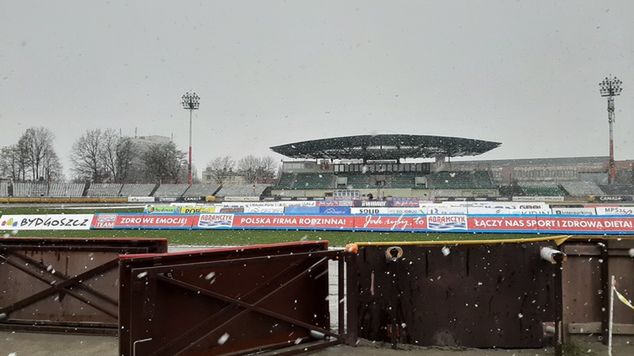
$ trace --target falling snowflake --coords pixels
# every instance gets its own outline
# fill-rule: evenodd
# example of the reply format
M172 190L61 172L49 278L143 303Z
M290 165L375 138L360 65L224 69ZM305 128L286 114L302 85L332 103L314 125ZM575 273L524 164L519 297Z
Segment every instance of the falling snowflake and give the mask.
M228 340L230 335L227 333L223 333L225 334L221 335L217 341L217 342L219 345L223 345Z
M140 279L141 279L147 276L147 272L142 272L138 274L137 273L137 278Z
M441 251L444 256L448 256L450 253L450 249L448 248L449 247L443 246L441 250Z

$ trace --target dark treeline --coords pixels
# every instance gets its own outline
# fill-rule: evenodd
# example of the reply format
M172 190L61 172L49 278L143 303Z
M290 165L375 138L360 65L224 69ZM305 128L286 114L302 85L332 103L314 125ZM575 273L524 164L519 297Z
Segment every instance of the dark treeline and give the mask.
M68 180L76 182L109 183L187 183L187 164L185 152L178 149L172 141L162 137L152 140L123 136L113 129L95 129L85 131L73 144L70 156L72 176ZM5 178L16 182L29 181L58 182L66 180L59 158L53 147L54 135L49 129L42 127L35 127L26 129L15 144L0 148L0 179ZM227 156L217 158L209 162L205 173L211 182L222 184L231 176L238 176L246 183L270 182L275 174L274 160L269 157L246 156L236 162Z

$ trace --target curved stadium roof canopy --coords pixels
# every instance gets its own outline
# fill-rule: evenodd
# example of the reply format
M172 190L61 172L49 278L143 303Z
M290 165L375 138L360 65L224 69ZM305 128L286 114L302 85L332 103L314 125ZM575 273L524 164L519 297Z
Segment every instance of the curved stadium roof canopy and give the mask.
M293 143L271 147L272 151L291 158L318 159L352 159L375 160L396 160L404 158L431 158L441 156L455 157L464 156L474 156L487 152L497 147L502 143L474 139L440 136L393 134L383 134L381 135L360 135L321 139Z

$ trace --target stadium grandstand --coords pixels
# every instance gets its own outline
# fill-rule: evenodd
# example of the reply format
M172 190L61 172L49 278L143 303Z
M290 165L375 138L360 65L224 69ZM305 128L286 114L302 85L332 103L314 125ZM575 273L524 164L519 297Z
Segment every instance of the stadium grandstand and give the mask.
M9 195L9 184L6 182L0 182L0 197L8 197Z
M498 147L500 143L473 139L439 136L407 135L385 135L351 136L320 139L293 143L271 147L273 151L290 158L283 160L277 183L271 189L272 196L282 198L323 198L344 190L354 191L358 194L380 198L390 197L408 197L430 199L441 197L485 197L496 198L500 196L585 197L603 195L633 195L634 171L631 161L616 162L620 167L621 185L607 185L608 157L573 157L501 160L464 160L464 157L480 155Z
M219 185L215 184L193 184L184 192L183 197L196 197L211 196L215 194L219 189Z
M54 197L79 197L83 196L85 185L84 183L51 183L48 187L48 191L47 196Z
M216 194L216 196L229 199L234 198L242 198L244 197L259 198L267 195L267 190L270 186L266 184L254 184L250 185L234 185L222 186Z
M119 193L119 196L126 197L133 196L140 197L147 196L151 196L157 186L156 184L124 184Z
M331 195L333 191L342 189L357 190L363 195L379 197L391 196L429 198L440 193L458 196L472 195L477 196L495 196L499 194L497 188L493 183L488 170L475 170L471 172L445 170L445 163L450 161L452 157L473 156L486 152L498 147L500 143L473 139L438 136L406 135L361 135L299 142L273 147L271 149L290 158L300 160L284 161L278 182L272 189L273 196L294 197L322 197ZM433 159L435 162L405 162L412 160Z
M92 183L88 188L86 196L91 197L115 197L119 196L119 194L124 184L99 183Z
M189 184L161 184L158 188L154 193L154 197L165 198L178 198L182 196L189 187Z

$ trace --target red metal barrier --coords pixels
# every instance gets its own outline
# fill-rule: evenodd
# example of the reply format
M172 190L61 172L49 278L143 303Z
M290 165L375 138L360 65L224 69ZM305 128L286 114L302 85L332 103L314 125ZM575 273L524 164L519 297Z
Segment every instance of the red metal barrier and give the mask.
M120 355L142 355L237 354L270 350L286 347L306 349L323 347L342 341L343 325L341 321L339 334L330 330L328 294L328 261L336 258L343 267L343 251L327 250L327 242L300 242L292 243L217 249L173 254L126 256L121 258L120 279ZM343 303L339 313L343 316Z
M118 258L120 254L137 253L155 253L167 251L167 241L163 239L121 239L17 238L0 239L0 292L0 328L12 330L27 330L50 331L102 333L116 334L118 323Z

